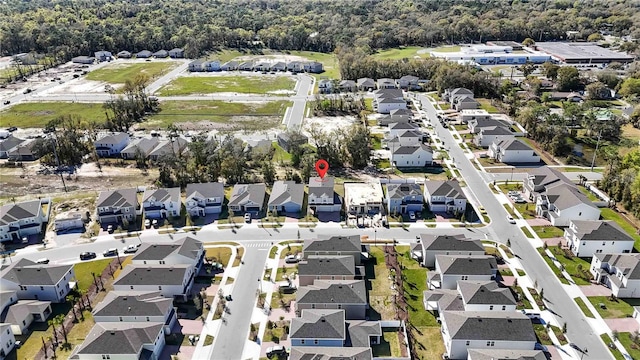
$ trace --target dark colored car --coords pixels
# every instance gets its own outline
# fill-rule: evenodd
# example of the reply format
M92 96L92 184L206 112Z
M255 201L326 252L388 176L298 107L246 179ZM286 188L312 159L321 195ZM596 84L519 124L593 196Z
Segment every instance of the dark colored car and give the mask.
M11 103L9 102L11 101L7 100L2 103L5 105L7 105Z
M118 250L116 248L112 248L104 251L103 254L104 257L114 256L118 254Z
M92 252L82 252L80 255L80 260L87 260L91 259L96 258L96 253Z

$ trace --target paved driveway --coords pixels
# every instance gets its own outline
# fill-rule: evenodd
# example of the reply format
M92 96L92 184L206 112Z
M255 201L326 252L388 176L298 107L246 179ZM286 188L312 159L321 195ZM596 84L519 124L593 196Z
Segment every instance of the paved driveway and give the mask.
M584 286L580 286L580 288L584 295L588 297L595 296L610 296L612 291L608 288L602 285L582 285Z
M636 319L632 318L620 318L618 319L604 319L607 324L611 330L616 330L619 332L629 332L633 333L634 331L639 330L640 325Z
M202 333L203 327L203 322L204 321L200 320L179 319L178 321L182 328L181 330L182 334L193 334L197 335Z

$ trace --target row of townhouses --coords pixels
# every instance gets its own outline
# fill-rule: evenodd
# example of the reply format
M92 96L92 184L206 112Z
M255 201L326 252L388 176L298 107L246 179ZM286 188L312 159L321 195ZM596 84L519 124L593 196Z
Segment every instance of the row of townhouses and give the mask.
M286 71L297 72L322 73L324 70L322 63L315 61L291 61L287 62L281 61L272 62L264 61L239 61L233 60L225 62L221 62L218 60L195 60L189 63L188 68L189 72L205 72L228 71L240 70L243 71L256 71L265 72L269 71L273 72L277 71L282 72Z
M110 61L114 60L116 57L119 58L127 59L135 57L136 58L146 59L151 58L184 58L184 50L181 48L174 48L168 51L163 49L153 52L145 50L135 53L125 50L120 51L114 56L112 52L103 50L95 52L93 56L79 56L72 58L72 63L83 64L92 64L97 61L99 62Z

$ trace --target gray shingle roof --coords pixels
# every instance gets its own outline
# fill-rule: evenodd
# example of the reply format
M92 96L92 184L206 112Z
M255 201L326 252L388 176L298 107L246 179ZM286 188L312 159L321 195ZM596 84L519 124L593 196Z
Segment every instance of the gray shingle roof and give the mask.
M41 200L32 200L18 203L11 203L3 205L0 209L0 226L8 225L8 224L24 219L31 218L37 216L42 210Z
M604 263L608 263L612 267L616 268L623 273L626 278L635 280L640 279L640 254L636 253L624 253L620 254L593 254ZM611 277L612 279L616 279L615 277Z
M293 318L291 321L290 332L290 338L301 339L346 339L345 310L317 309L303 309L300 317Z
M440 251L442 250L447 251L480 251L484 252L484 248L480 240L473 240L468 238L463 234L453 235L455 236L447 235L441 235L421 234L421 242L425 251Z
M465 304L503 305L515 305L516 301L511 292L508 288L500 288L497 282L493 281L482 282L464 281L458 281L458 285L460 292Z
M357 79L357 85L359 86L364 85L371 86L375 86L375 82L373 79L369 78L361 78Z
M304 199L304 184L297 184L293 181L276 181L273 186L268 203L269 206L277 206L282 205L289 202L302 206Z
M421 144L417 146L401 146L395 149L394 154L413 154L419 150L423 150L427 152L432 153L432 149L427 145L423 144Z
M175 187L173 188L169 188L149 189L145 190L143 198L143 202L147 201L153 198L158 202L164 202L168 201L175 202L180 202L180 187Z
M302 346L293 346L290 351L289 360L372 360L373 358L371 347L336 347Z
M133 258L132 261L142 261L149 260L158 261L166 259L169 256L176 253L188 258L195 260L197 260L197 255L203 247L202 242L189 236L175 241L171 243L157 243L153 244L149 243L144 243Z
M209 198L220 197L224 197L224 185L219 182L210 182L208 183L196 183L188 184L186 190L186 198L189 199L195 196L205 199Z
M130 189L107 190L100 192L97 202L97 207L120 207L118 208L127 207L136 207L138 203L137 198L136 191L135 187Z
M404 184L387 184L387 197L391 199L401 199L407 196L422 196L422 191L419 184L412 183L408 183Z
M353 256L309 256L306 260L302 261L298 264L298 274L302 276L307 275L318 275L355 276L355 261Z
M542 350L518 350L496 349L468 349L468 360L547 360L546 356Z
M495 258L491 256L475 256L453 255L436 255L436 262L439 266L441 273L448 275L490 275L494 274L497 268L497 263Z
M333 236L326 239L312 239L304 240L303 252L307 252L312 255L315 252L334 252L338 251L345 252L361 252L361 240L359 235L353 235L351 236Z
M356 347L365 347L370 346L370 336L382 336L382 329L379 321L352 320L348 322L348 330L351 346Z
M447 329L452 339L459 340L485 340L508 341L527 341L536 342L536 336L530 319L520 312L470 311L458 312L446 311L441 316L444 318L443 327L446 322Z
M266 192L266 184L237 184L233 187L233 191L228 204L230 206L238 206L245 203L249 200L253 202L261 205L263 204Z
M522 150L529 150L534 151L531 147L520 140L513 138L515 139L511 139L503 140L498 143L498 147L501 149L506 150L511 150L515 151Z
M545 193L550 203L551 203L556 207L561 210L567 209L579 205L584 204L593 208L597 208L583 193L572 184L563 183L547 188Z
M151 151L158 145L159 139L155 137L147 138L137 139L130 142L120 153L131 154L131 157L135 155L138 150L141 154L147 157Z
M418 126L411 123L403 122L400 122L396 123L390 123L388 127L389 127L390 130L418 130L419 128Z
M634 241L634 239L628 234L616 223L610 220L600 221L602 220L572 220L572 222L576 227L577 231L576 232L577 237L581 240L588 241L601 241L605 240L610 241Z
M423 301L437 301L441 312L446 310L453 311L464 311L464 304L460 295L457 290L445 289L436 289L432 290L428 290L423 292Z
M163 328L163 323L152 322L144 323L126 323L110 322L108 323L97 323L86 336L85 340L79 347L75 349L71 359L77 359L77 354L91 354L102 355L100 354L138 355L144 345L149 345L153 344Z
M533 184L537 186L549 186L555 183L559 182L563 182L571 184L571 181L564 175L558 171L552 168L545 166L541 167L535 168L528 171L527 179L528 178L532 179Z
M163 316L168 313L169 309L173 307L173 300L170 298L162 297L159 292L136 292L110 291L103 300L94 307L93 316Z
M3 322L19 325L31 314L44 312L45 309L49 307L51 303L50 301L28 300L20 300L14 304L9 307L7 311L2 313L0 317L0 322Z
M15 137L12 135L7 138L1 141L0 142L0 151L2 151L6 152L12 149L25 141L25 140Z
M381 104L398 104L405 103L405 100L401 99L393 98L388 98L384 97L382 98L378 98L377 102Z
M175 153L176 156L179 156L181 151L186 147L188 142L185 138L178 137L172 140L164 140L160 141L156 147L148 154L151 156L161 156Z
M130 264L124 268L119 277L114 281L113 285L182 285L185 275L189 268L189 265L182 264L174 265L155 265L151 266L147 265L140 265Z
M316 280L313 285L303 286L299 288L296 298L296 302L302 304L367 304L367 298L366 288L364 280Z
M114 133L108 134L102 137L95 142L100 143L112 143L116 144L119 143L125 139L129 138L129 134L121 132L116 132L118 133Z
M466 198L458 182L459 181L453 181L426 181L424 187L425 185L425 192L432 196L443 196L452 198L457 199L466 199Z
M3 280L10 281L17 284L29 286L38 285L43 286L50 285L54 285L61 281L64 276L73 269L73 265L38 264L26 259L21 259L1 271L1 277Z
M491 127L486 127L482 128L479 132L484 135L513 135L513 134L509 129L502 126L489 126Z

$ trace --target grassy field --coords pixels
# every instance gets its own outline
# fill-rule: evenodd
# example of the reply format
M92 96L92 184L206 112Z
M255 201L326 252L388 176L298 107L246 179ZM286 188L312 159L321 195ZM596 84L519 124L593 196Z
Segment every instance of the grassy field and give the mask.
M138 73L144 73L148 75L150 79L156 79L167 73L179 64L176 62L171 62L164 61L160 62L128 63L113 63L94 71L89 72L86 76L87 80L103 81L114 84L120 84L125 83L126 80L133 79Z
M443 46L432 49L430 49L430 51L437 52L458 52L462 49L461 48L460 46Z
M616 222L627 233L635 239L634 247L636 250L640 250L640 235L637 234L634 227L622 218L618 213L611 209L607 208L601 208L601 217L605 220L612 220Z
M249 54L236 50L230 49L226 49L224 50L223 50L212 52L207 55L205 60L218 60L222 63L229 61L237 57L247 55Z
M381 319L386 320L392 319L395 314L394 308L391 303L392 294L391 285L391 280L389 280L389 271L386 267L384 253L379 247L371 247L370 253L375 259L376 264L373 268L373 278L369 278L371 289L369 292L369 302L372 310L378 313ZM369 272L367 274L369 277Z
M387 329L383 331L381 339L380 344L372 346L372 351L375 357L401 357L400 343L397 331L391 329Z
M172 96L196 94L203 94L221 92L265 94L280 90L294 91L295 81L289 77L281 76L264 76L214 76L206 77L202 76L194 77L180 77L173 80L160 89L157 94L163 96Z
M622 127L623 133L623 137L638 141L640 141L640 129L636 128L634 128L631 124L627 124Z
M480 103L480 107L485 110L489 113L498 113L500 112L496 107L492 105L490 100L481 98L477 98L476 100Z
M74 264L74 268L75 274L79 289L85 290L89 288L93 282L93 278L92 273L96 274L96 277L100 275L112 260L113 259L100 259L102 260L91 261Z
M383 59L387 59L398 60L408 58L413 58L417 57L422 58L426 58L430 56L428 52L422 53L418 53L418 51L425 48L415 46L405 47L389 49L382 50L372 55L374 58Z
M6 110L0 112L0 122L3 127L16 126L23 128L37 128L44 127L49 121L62 116L70 115L75 116L81 119L92 120L103 123L106 119L101 103L79 103L57 102L32 102L17 104Z
M608 297L604 296L594 296L588 298L600 315L604 318L624 318L631 317L634 311L633 307L640 305L640 299L629 298L625 299L621 299L619 298L613 301ZM604 309L600 307L602 303L605 307Z
M289 101L277 101L261 103L247 103L216 101L165 101L161 103L161 109L160 113L150 116L148 120L144 125L152 127L166 128L169 124L191 122L205 122L218 123L227 129L250 130L272 129L278 126L287 107L292 105Z

